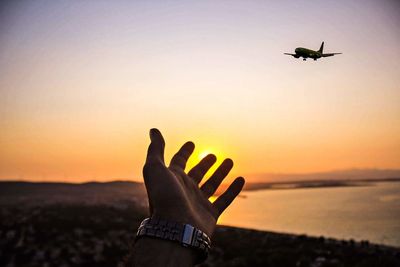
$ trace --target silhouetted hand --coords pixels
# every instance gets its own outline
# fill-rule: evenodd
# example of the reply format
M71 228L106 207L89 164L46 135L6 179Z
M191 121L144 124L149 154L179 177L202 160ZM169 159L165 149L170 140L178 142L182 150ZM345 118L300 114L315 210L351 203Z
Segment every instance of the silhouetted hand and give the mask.
M143 169L144 179L148 195L151 215L170 220L190 224L200 229L210 236L211 236L215 228L217 220L221 213L225 210L241 191L245 182L243 177L236 178L226 191L212 203L208 200L215 192L221 183L233 167L233 161L230 159L226 159L203 185L199 187L200 182L206 173L216 161L216 157L210 154L205 157L194 167L189 172L185 173L185 168L187 161L194 149L194 144L190 142L185 143L177 153L173 157L169 166L166 166L164 160L164 152L165 142L159 130L151 128L150 133L151 143L149 147L146 162Z

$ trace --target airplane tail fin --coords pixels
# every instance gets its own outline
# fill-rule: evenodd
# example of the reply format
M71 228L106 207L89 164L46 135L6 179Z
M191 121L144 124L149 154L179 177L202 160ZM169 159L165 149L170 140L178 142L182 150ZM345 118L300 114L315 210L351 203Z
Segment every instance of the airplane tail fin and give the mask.
M322 54L323 53L324 43L323 41L322 43L319 50L317 51L320 52Z

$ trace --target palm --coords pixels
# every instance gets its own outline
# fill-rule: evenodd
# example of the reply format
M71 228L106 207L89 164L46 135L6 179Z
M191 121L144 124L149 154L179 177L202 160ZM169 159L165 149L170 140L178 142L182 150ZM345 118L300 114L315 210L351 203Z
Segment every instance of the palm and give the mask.
M190 142L185 143L172 159L169 168L164 164L164 141L160 132L155 129L151 129L151 143L149 147L146 163L144 167L144 178L149 197L150 209L151 215L184 223L189 223L211 235L215 227L216 222L219 216L240 192L244 184L244 179L240 177L234 181L223 195L222 195L212 204L208 199L216 190L233 166L232 160L226 159L203 185L199 188L199 184L205 174L216 161L215 156L210 154L204 158L194 167L187 174L184 170L188 159L194 149L194 144Z

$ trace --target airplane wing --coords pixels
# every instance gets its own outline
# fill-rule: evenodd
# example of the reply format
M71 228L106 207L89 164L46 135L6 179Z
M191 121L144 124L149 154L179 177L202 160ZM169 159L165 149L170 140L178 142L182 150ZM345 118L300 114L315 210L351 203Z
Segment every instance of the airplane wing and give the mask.
M323 57L328 57L340 54L343 54L341 53L327 53L325 54L320 55Z
M295 54L287 53L283 53L286 55L290 55L294 57L298 55Z

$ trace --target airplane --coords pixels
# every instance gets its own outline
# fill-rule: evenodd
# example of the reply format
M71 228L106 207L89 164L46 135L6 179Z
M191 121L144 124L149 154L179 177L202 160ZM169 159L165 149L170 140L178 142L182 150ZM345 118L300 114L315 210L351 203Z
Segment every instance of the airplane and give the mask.
M316 60L322 57L328 57L333 56L339 54L343 54L341 53L323 53L324 43L323 41L322 43L319 50L317 51L312 50L310 49L299 47L295 49L295 54L287 53L283 53L286 55L290 55L296 58L298 58L302 57L305 62L307 58L311 58L315 60Z

